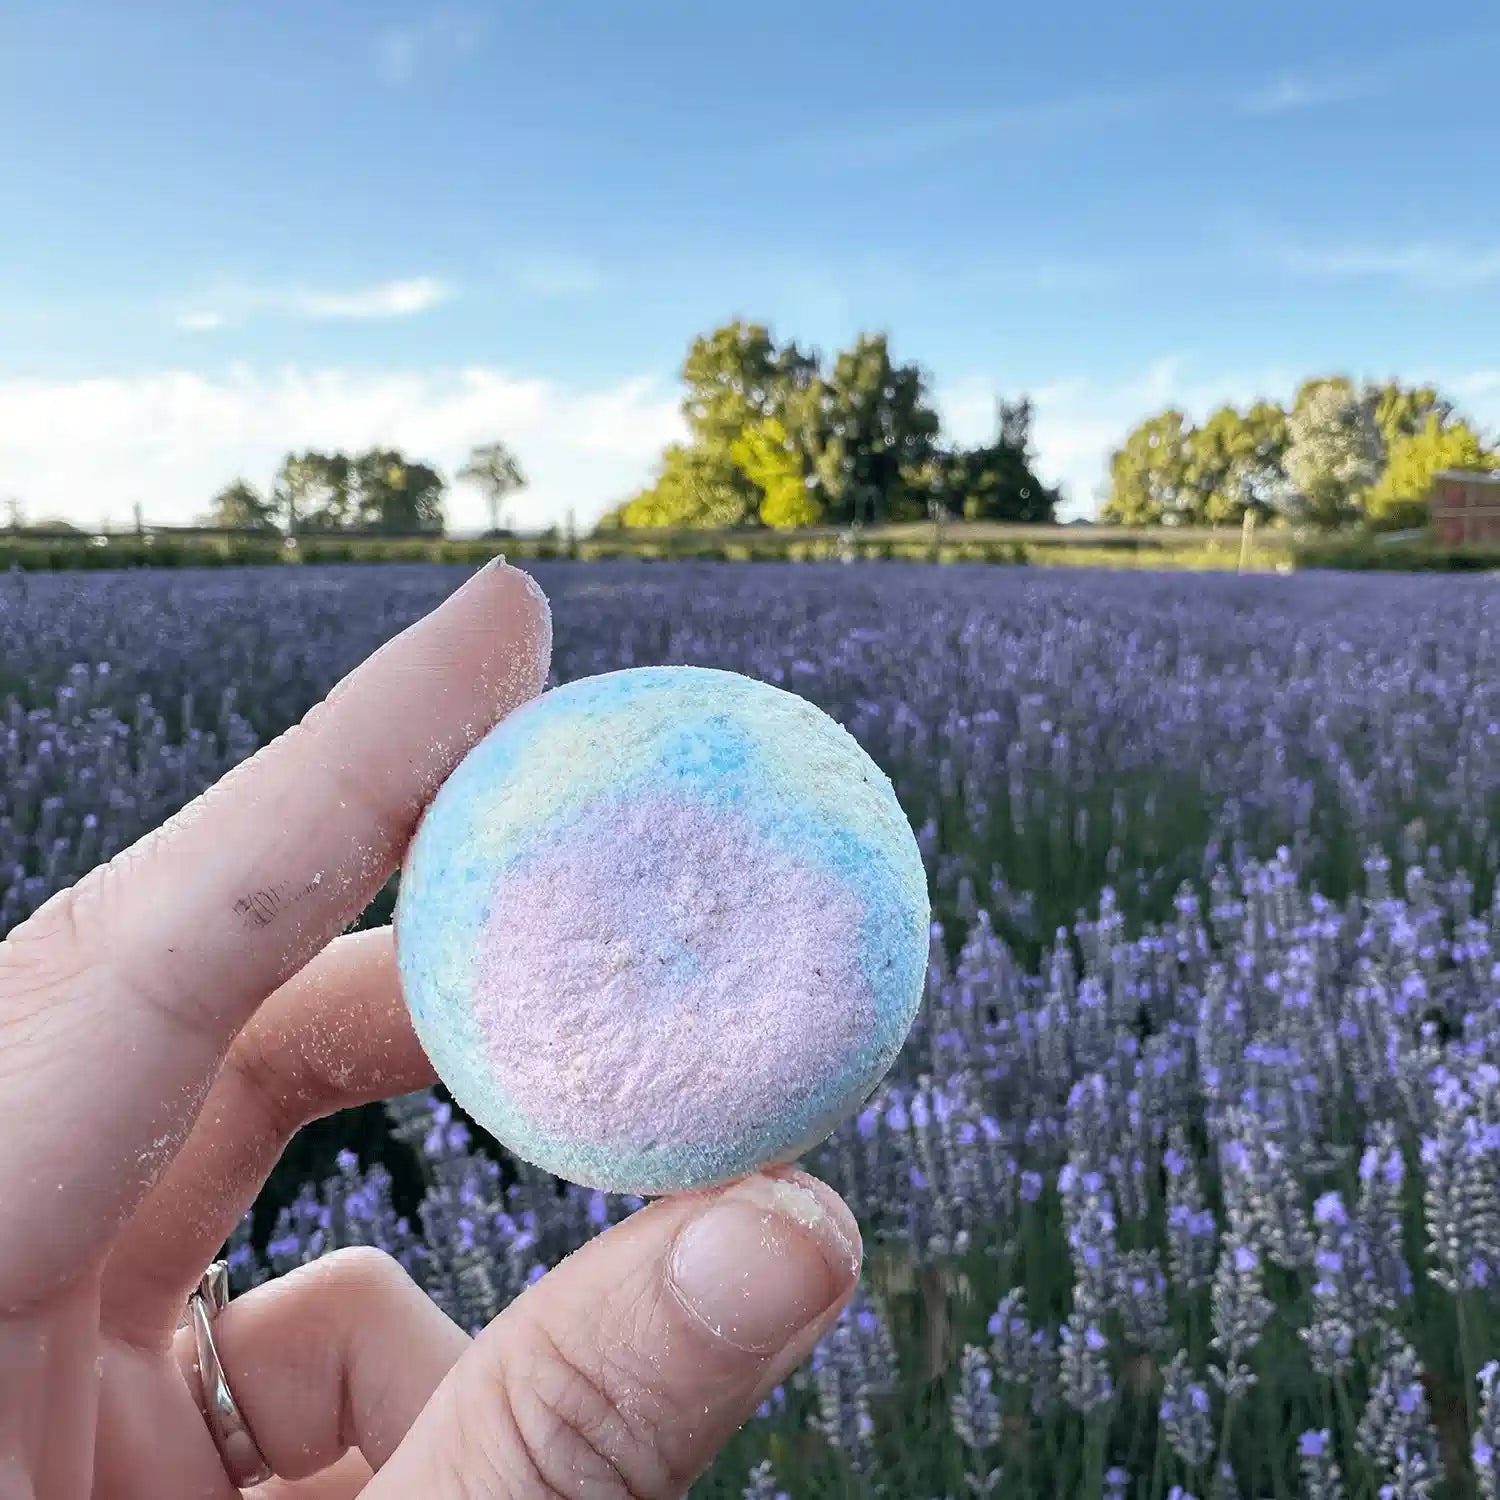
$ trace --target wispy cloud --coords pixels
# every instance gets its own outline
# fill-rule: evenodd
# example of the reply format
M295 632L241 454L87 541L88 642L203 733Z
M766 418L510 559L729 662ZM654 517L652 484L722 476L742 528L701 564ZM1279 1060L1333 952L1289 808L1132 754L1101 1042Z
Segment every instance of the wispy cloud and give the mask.
M227 324L225 314L209 310L186 310L175 315L173 321L180 331L188 333L211 333L221 329Z
M288 299L288 308L308 318L322 320L365 320L407 317L427 311L450 299L452 293L444 282L429 276L389 281L365 288L346 292L317 292L297 293Z
M582 256L567 254L529 256L515 261L508 269L508 279L516 290L542 298L561 299L588 296L601 289L604 283L604 273L596 263Z
M1437 241L1410 242L1405 244L1355 243L1316 245L1292 241L1275 247L1276 257L1286 269L1311 276L1331 278L1384 278L1439 289L1469 288L1500 280L1500 246L1467 246Z
M1332 70L1315 73L1292 71L1285 72L1251 89L1242 96L1239 102L1240 112L1249 115L1268 116L1352 101L1369 96L1378 90L1384 81L1382 71L1374 68L1362 71Z
M454 292L448 284L433 276L414 276L340 290L296 288L278 289L226 285L171 312L172 322L182 332L200 334L217 332L264 314L314 321L366 321L411 317L430 310L452 299Z
M1374 51L1360 59L1332 58L1283 69L1242 92L1235 104L1244 115L1276 115L1382 96L1394 98L1408 92L1414 79L1459 60L1494 52L1500 44L1500 35L1491 28L1470 31L1446 29L1429 41L1408 41L1389 50Z
M892 118L889 110L878 117L796 142L797 152L815 157L827 165L897 165L979 143L1043 139L1086 132L1129 119L1154 107L1162 97L1119 93L1096 93L988 107L931 110Z
M446 8L410 22L386 27L374 36L373 47L376 72L382 81L392 87L402 87L433 66L465 60L482 48L489 35L488 19L470 11Z

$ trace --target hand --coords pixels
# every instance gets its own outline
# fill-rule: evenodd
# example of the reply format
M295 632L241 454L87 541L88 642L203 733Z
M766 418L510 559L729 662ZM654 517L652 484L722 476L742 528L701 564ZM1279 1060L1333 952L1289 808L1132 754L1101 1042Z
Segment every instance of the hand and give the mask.
M236 1496L198 1408L192 1350L176 1326L189 1292L263 1182L291 1134L310 1118L432 1081L399 995L389 930L339 937L395 868L425 804L467 749L494 721L542 689L551 641L546 606L525 575L495 564L361 666L301 723L139 844L53 900L0 945L0 1480L0 1493L50 1500L232 1500ZM236 1300L212 1325L230 1387L276 1477L254 1493L272 1500L679 1495L770 1387L805 1357L853 1288L859 1235L847 1208L821 1183L786 1172L653 1204L590 1243L528 1291L472 1342L378 1251L341 1251Z

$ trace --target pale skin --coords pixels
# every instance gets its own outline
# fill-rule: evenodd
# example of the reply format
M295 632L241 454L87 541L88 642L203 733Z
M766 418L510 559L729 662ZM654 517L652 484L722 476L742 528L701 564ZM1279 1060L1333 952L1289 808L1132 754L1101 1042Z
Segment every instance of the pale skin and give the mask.
M46 905L0 947L0 1500L235 1500L197 1403L191 1347L177 1327L186 1296L265 1180L291 1134L310 1119L433 1081L400 996L389 929L339 937L397 866L425 805L470 744L543 685L550 634L544 605L518 572L492 566L358 669L303 721L151 836ZM804 1174L786 1170L651 1205L568 1258L471 1341L379 1251L341 1251L234 1301L213 1327L231 1389L277 1477L252 1492L266 1500L483 1500L560 1496L677 1497L769 1390L805 1358L854 1289L859 1232L837 1195Z

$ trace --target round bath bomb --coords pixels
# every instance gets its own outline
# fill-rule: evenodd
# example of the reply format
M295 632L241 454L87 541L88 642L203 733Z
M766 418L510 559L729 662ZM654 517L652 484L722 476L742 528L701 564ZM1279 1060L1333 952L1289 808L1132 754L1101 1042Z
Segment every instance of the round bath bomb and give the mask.
M405 862L395 923L401 980L416 1030L439 1075L474 1118L515 1154L579 1184L646 1195L710 1185L801 1154L869 1095L899 1051L919 1004L928 956L929 904L920 852L886 777L841 726L802 698L732 673L684 666L621 671L570 683L526 705L490 731L444 783L422 822Z

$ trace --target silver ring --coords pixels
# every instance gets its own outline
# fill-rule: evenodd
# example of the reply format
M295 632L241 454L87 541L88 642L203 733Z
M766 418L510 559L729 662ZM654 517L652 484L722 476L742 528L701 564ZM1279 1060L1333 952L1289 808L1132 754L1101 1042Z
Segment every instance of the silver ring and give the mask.
M241 1489L254 1487L274 1475L229 1387L211 1334L211 1321L229 1302L227 1263L217 1260L205 1272L198 1286L188 1297L185 1317L193 1332L199 1383L199 1404L210 1434L232 1484Z

